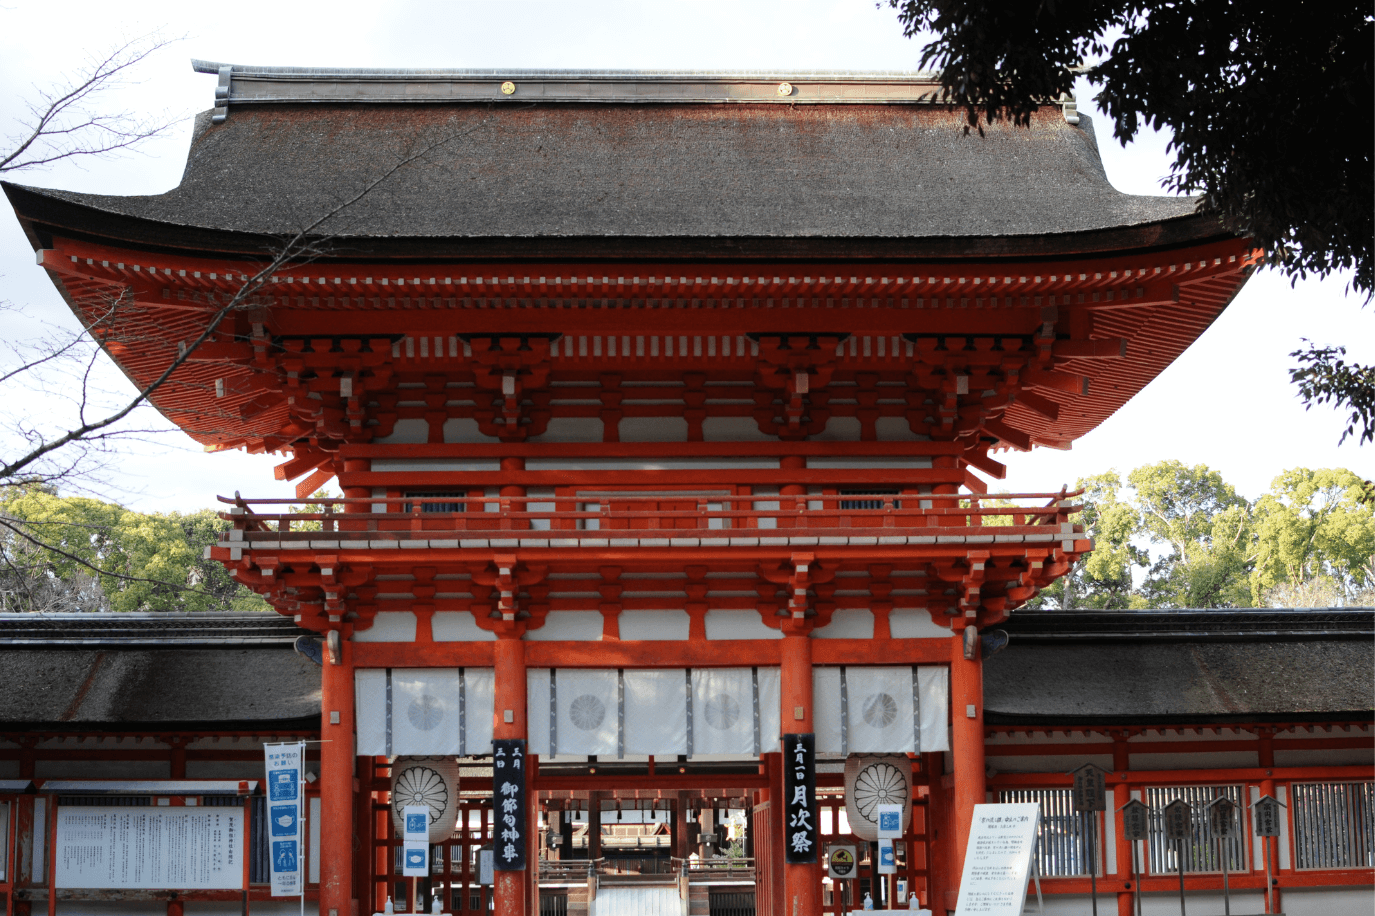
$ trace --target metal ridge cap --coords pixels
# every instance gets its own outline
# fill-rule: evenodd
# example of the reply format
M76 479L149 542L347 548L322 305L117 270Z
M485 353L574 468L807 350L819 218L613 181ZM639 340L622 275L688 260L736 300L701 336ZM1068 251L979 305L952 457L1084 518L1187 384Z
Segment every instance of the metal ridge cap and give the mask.
M236 76L264 79L411 80L449 80L536 79L550 81L609 81L686 82L778 81L798 79L820 79L843 82L918 82L939 84L936 71L886 70L688 70L483 68L356 68L238 65L194 59L190 62L196 73L217 74L227 67Z

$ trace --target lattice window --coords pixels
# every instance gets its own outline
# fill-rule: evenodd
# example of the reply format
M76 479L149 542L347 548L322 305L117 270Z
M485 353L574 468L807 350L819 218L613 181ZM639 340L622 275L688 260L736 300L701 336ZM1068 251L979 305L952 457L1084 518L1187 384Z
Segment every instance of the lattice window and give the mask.
M1086 876L1090 874L1090 860L1095 861L1098 875L1103 875L1103 857L1101 849L1102 821L1098 812L1086 816L1073 811L1071 789L1058 789L1001 790L999 800L1003 803L1036 803L1041 805L1041 821L1039 831L1038 866L1043 877ZM1095 845L1099 847L1096 856L1092 853ZM1093 818L1090 825L1087 818Z
M1246 852L1246 812L1250 810L1243 805L1243 788L1238 785L1210 786L1156 787L1146 789L1145 800L1151 810L1148 858L1151 874L1178 874L1181 842L1166 838L1164 830L1164 808L1180 797L1192 807L1192 836L1182 842L1182 851L1186 873L1220 873L1222 869L1218 839L1213 833L1207 808L1210 803L1220 797L1228 797L1237 807L1237 820L1231 836L1222 840L1222 849L1227 858L1228 870L1233 873L1249 870Z
M899 495L901 491L897 489L871 489L855 490L848 489L840 491L839 496L876 496L881 498L875 499L841 499L839 505L841 511L852 510L880 510L884 508L884 501L883 497ZM901 501L893 499L893 508L901 508Z
M1347 869L1375 867L1375 783L1296 783L1291 785L1289 795L1294 832L1293 841L1296 868L1301 869Z
M456 500L462 500L467 494L462 491L444 491L440 492L420 491L409 491L402 494L406 499L416 501L403 503L403 512L408 513L414 512L414 505L418 503L422 514L455 513L465 512L465 502Z

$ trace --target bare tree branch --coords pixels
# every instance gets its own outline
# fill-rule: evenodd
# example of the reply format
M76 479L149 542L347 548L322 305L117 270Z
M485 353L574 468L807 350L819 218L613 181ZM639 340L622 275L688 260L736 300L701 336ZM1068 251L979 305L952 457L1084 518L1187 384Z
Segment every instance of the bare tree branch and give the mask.
M90 58L71 80L61 87L38 90L37 100L28 104L28 116L20 122L21 132L8 138L10 151L0 155L0 173L43 168L63 160L81 157L99 157L131 148L170 129L179 118L163 115L139 119L126 113L104 114L93 107L100 95L128 84L131 69L174 41L155 32L125 41L103 56Z

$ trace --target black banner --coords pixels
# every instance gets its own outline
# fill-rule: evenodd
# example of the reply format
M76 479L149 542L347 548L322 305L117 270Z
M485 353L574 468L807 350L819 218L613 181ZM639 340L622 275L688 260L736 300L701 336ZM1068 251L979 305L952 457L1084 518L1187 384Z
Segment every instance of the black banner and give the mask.
M522 739L494 741L493 770L494 850L494 869L504 871L524 871L527 864L527 821L526 741Z
M818 820L816 804L815 751L815 735L810 733L800 734L783 734L781 743L784 772L785 862L792 864L811 864L818 862Z

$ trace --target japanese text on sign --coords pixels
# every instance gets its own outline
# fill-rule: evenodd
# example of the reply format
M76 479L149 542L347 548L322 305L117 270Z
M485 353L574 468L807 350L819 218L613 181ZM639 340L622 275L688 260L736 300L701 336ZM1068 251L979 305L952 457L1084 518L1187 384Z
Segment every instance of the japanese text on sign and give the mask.
M814 863L818 861L818 838L815 793L815 735L810 733L782 735L784 776L785 860L789 863Z
M1035 850L1040 814L1040 804L983 804L975 805L957 906L959 916L1020 916L1025 902L1031 858Z
M527 846L525 833L527 826L526 773L525 771L526 742L522 740L501 739L493 741L493 809L495 813L494 868L501 871L521 871L526 868Z
M244 887L244 813L242 808L141 808L103 807L64 807L59 810L56 835L56 886L60 888L117 889L237 890Z
M267 782L267 809L269 825L271 896L295 896L304 892L302 869L303 835L301 822L302 804L301 792L304 745L299 743L264 745Z

